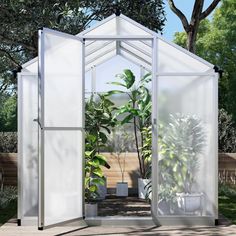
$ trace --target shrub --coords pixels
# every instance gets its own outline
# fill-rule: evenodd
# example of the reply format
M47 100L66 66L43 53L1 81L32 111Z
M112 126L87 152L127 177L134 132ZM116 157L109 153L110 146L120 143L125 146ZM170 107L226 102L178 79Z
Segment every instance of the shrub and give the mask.
M16 200L17 198L17 188L13 186L6 186L0 190L0 209L2 209L8 206L8 205L12 200Z
M218 127L218 132L219 148L219 152L236 152L236 132L235 125L232 118L232 115L227 113L228 112L223 109L220 109L219 112Z
M0 132L0 152L5 153L16 153L17 151L17 133L15 132Z

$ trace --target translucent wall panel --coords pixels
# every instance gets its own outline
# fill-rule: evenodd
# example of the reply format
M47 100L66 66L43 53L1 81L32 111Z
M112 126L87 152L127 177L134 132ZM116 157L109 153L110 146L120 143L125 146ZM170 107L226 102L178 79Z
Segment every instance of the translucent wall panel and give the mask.
M121 17L117 17L117 34L122 35L143 35L150 36L150 33L148 32L148 28L146 28L142 26L138 26L138 23L134 21L133 21L129 18L128 18L123 15L119 16ZM144 30L145 29L147 30Z
M44 164L45 168L44 170L45 190L44 195L45 203L45 225L50 225L56 223L61 222L80 217L83 215L82 208L82 187L83 183L82 170L82 161L83 156L81 151L82 147L82 135L81 131L73 131L69 130L65 131L50 131L45 131L45 146L44 153L45 157Z
M23 225L26 218L37 217L38 213L38 124L32 121L37 118L38 114L38 77L39 76L25 73L19 73L18 76L18 161L19 175L18 173L19 186L18 213L18 218L22 220Z
M175 76L171 77L163 76L158 78L158 177L158 215L214 216L214 210L216 206L215 197L215 185L216 155L217 147L216 140L217 134L216 130L217 124L216 88L214 88L214 81L217 78L213 76Z
M83 94L78 91L82 88L82 42L75 40L69 38L65 39L56 35L48 34L45 33L44 51L44 80L43 84L44 100L44 126L55 127L82 127L82 122L80 110L82 106Z
M179 49L180 47L176 45L175 46L168 43L161 39L158 39L158 73L181 72L179 73L186 72L195 72L199 73L201 72L205 72L212 68L212 66L207 62L200 58L196 59L197 55L196 57L193 53L191 56L189 52L186 53Z
M73 36L69 36L53 31L43 31L40 51L41 81L40 96L42 107L41 118L42 122L41 143L41 154L40 177L41 181L40 186L40 227L58 223L83 217L83 180L82 176L83 170L83 145L84 141L83 132L83 104L84 100L83 57L83 49L82 43Z
M87 32L84 33L84 35L115 35L116 33L116 18L115 16L111 16L111 17L104 20L101 25L99 25L92 29Z

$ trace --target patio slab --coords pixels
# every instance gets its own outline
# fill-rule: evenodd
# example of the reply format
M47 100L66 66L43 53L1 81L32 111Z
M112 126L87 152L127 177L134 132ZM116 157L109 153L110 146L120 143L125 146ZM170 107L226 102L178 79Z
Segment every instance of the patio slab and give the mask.
M215 236L236 235L236 225L228 225L230 226L223 225L215 227L191 227L189 228L177 226L179 227L174 226L148 227L113 227L109 226L105 227L98 226L94 227L80 227L71 225L67 226L59 226L41 231L38 231L36 227L30 226L24 226L18 227L15 220L12 220L0 227L0 236L42 236L57 236L61 235L72 236L97 236L101 235L112 236L126 236L133 235L137 236L148 235L155 236L153 235L162 236L170 236L174 235L183 236L196 235Z

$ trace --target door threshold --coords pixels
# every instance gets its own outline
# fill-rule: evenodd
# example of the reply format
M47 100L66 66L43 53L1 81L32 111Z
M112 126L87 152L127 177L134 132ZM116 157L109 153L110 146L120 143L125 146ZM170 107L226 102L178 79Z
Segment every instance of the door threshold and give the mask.
M98 216L96 217L87 217L85 218L85 222L90 226L155 226L155 224L153 221L151 215L150 217L130 216Z

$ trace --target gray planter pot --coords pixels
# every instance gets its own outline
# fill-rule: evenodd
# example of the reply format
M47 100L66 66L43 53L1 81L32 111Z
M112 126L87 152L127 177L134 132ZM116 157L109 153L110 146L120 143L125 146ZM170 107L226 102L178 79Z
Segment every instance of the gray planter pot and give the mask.
M97 215L98 210L98 206L97 203L86 203L85 206L85 217L96 217Z
M127 197L128 195L128 183L126 182L118 182L116 185L116 196L121 197Z

